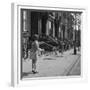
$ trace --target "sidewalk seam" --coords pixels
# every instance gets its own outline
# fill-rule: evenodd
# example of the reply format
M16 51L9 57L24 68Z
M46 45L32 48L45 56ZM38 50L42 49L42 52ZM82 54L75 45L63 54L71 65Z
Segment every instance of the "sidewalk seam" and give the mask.
M66 69L62 75L64 76L68 76L71 71L76 64L78 60L80 57L80 55L76 60L70 67Z

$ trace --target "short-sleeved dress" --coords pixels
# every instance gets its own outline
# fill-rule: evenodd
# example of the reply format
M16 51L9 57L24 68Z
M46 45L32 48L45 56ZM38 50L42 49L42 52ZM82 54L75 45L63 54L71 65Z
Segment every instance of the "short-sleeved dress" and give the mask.
M39 45L38 41L34 41L32 44L30 52L30 59L35 60L37 60L38 59L38 55Z

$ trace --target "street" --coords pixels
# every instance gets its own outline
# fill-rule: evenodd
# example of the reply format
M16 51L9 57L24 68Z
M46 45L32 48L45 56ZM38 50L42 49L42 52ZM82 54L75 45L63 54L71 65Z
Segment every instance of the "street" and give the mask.
M32 62L29 58L26 60L21 60L23 61L23 65L21 66L23 66L22 70L23 68L22 76L23 78L27 78L42 77L47 77L62 76L74 76L78 75L77 76L81 74L81 56L80 51L76 53L78 54L74 55L73 54L73 49L66 51L62 54L64 55L62 57L60 53L57 54L59 55L52 55L52 54L47 56L45 55L39 57L37 64L37 69L38 73L34 74L32 72Z

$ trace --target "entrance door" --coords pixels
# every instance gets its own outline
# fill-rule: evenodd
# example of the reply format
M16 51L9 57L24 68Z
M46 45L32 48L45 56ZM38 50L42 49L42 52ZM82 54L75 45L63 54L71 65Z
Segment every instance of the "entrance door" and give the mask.
M62 25L62 35L63 33L62 37L63 35L63 41L65 38L65 25Z
M35 35L33 34L38 34L38 13L33 11L31 13L31 36Z

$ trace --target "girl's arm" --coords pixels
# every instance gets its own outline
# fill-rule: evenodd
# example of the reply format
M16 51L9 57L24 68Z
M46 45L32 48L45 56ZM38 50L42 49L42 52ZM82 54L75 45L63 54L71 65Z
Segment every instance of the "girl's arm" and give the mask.
M36 46L38 51L44 51L44 49L41 49L39 46L39 42L36 42Z

